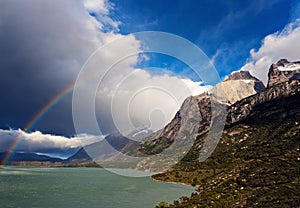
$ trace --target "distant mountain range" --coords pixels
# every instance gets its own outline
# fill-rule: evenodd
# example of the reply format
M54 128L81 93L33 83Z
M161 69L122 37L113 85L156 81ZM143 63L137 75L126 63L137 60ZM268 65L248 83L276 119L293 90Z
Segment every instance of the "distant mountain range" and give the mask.
M44 155L42 155L34 153L24 153L16 152L12 154L10 158L10 163L14 162L18 162L22 161L26 162L30 161L47 162L61 162L64 160L57 158L55 158ZM0 161L2 161L5 157L7 154L7 152L0 152Z

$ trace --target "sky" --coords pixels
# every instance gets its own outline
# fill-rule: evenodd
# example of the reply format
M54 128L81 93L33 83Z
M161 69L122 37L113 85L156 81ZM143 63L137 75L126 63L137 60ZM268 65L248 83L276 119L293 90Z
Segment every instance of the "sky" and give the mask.
M165 0L159 1L109 0L47 0L43 1L29 0L24 1L12 0L0 0L0 91L1 95L0 110L0 151L6 151L20 133L24 141L19 147L19 151L31 151L43 153L53 152L60 153L79 148L84 139L89 143L95 140L93 135L108 134L119 129L126 131L137 125L151 125L155 131L168 122L175 114L186 97L208 90L211 86L205 85L185 63L167 55L151 53L137 54L143 52L142 43L133 33L144 31L160 31L174 34L186 39L201 49L214 65L221 79L236 70L248 70L266 84L267 79L266 75L270 64L277 62L281 58L286 58L292 61L299 61L300 37L300 0L247 0L243 1L233 0ZM96 55L97 63L86 62L94 51L119 39L124 40L107 50L116 56L132 51L133 55L120 62L107 73L101 84L89 80L89 85L82 86L82 95L76 104L76 119L80 118L81 122L73 121L72 108L73 94L72 87L85 65L89 67L90 72L104 74L104 69L96 68L112 61L113 57ZM37 115L52 99L61 94L64 90L68 92L47 109L45 114ZM94 129L95 124L86 116L93 112L101 128L100 132ZM88 113L86 109L87 102L95 97L95 109ZM125 113L130 114L132 125L128 127ZM27 126L31 127L26 134L25 130ZM36 116L37 122L30 123ZM97 88L94 92L89 87ZM166 91L156 90L162 88Z

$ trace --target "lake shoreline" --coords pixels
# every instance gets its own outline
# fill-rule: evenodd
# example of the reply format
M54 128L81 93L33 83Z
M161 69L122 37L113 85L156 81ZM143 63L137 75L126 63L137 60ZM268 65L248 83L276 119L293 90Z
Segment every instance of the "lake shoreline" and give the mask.
M169 181L165 181L153 178L151 175L150 178L154 181L167 183L176 184L187 186L197 188L197 186L193 186L190 184L185 183L181 182Z

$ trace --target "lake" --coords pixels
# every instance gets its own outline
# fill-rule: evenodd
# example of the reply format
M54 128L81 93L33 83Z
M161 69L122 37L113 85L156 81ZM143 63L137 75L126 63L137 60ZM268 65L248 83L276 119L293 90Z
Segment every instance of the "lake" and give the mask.
M65 208L69 207L76 208L132 208L141 208L154 207L161 201L171 202L183 195L188 196L193 192L195 188L178 184L167 183L154 181L149 177L143 177L139 178L127 177L114 174L104 169L98 168L49 168L15 167L6 167L0 171L0 208Z

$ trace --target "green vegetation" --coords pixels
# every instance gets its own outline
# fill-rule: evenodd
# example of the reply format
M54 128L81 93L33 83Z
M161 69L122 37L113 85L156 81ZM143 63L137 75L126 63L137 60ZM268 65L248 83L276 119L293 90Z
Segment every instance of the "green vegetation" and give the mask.
M160 138L149 141L146 142L139 147L139 152L140 152L146 155L153 155L161 153L164 149L168 148L173 142L173 140L171 140L165 137L158 137Z
M300 207L300 187L299 183L300 169L300 128L299 115L295 114L283 119L261 119L257 116L252 117L236 125L226 128L220 141L214 153L203 163L198 163L198 153L201 147L201 142L206 135L200 136L193 147L183 160L172 169L165 173L154 175L153 178L157 180L175 182L179 182L198 186L197 192L188 197L182 197L171 204L161 203L156 207L167 207L171 208L180 207L189 207L193 208L200 207Z
M85 167L89 168L89 167L93 168L97 167L95 168L100 168L101 166L95 162L82 162L80 163L76 163L64 164L63 167Z

